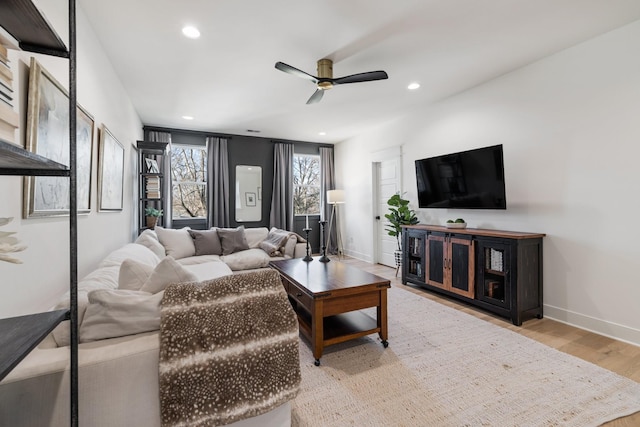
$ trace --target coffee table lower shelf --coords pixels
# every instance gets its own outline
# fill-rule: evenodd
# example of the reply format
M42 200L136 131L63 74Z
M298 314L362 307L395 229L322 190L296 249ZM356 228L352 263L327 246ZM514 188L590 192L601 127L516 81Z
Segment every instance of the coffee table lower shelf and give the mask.
M343 313L326 317L323 318L323 334L322 347L336 344L355 339L376 333L380 333L381 329L377 324L377 320L361 311L352 311L354 312ZM304 337L313 344L311 319L311 315L305 310L298 308L296 311L298 315L300 330ZM388 344L386 341L382 344L387 348Z

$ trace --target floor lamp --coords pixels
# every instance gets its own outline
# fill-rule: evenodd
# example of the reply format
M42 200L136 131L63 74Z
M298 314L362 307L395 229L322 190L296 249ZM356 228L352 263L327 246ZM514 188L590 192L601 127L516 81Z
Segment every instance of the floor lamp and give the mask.
M335 216L336 231L336 235L338 254L339 258L343 253L343 247L342 242L341 229L339 225L339 218L337 205L345 203L344 192L343 190L328 190L327 193L327 203L332 205L332 210L329 225L327 248L330 248L331 235L331 231L333 226L334 218Z

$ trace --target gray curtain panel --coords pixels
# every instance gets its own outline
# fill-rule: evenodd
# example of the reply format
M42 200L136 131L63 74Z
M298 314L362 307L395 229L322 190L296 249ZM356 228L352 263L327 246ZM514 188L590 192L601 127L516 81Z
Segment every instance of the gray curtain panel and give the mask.
M293 166L294 144L276 143L274 146L274 168L273 187L270 217L270 227L275 227L289 231L293 230L294 217L293 210Z
M228 153L227 146L228 142L227 138L207 137L208 168L207 172L208 188L207 192L208 204L207 217L208 227L230 227L230 207Z
M327 203L326 204L327 191L336 189L335 188L334 147L320 147L319 150L320 156L321 178L320 186L321 198L321 213L323 214L323 218L327 221L326 229L325 244L328 240L331 247L327 247L327 253L336 254L338 253L337 241L337 225L334 217L334 223L330 233L331 236L329 240L329 223L333 206Z
M164 209L163 220L163 226L166 228L172 228L172 191L171 158L170 154L171 152L171 133L167 132L153 131L148 131L147 136L147 140L153 142L168 142L167 150L164 157L163 170L164 181L162 194L164 201L163 205Z

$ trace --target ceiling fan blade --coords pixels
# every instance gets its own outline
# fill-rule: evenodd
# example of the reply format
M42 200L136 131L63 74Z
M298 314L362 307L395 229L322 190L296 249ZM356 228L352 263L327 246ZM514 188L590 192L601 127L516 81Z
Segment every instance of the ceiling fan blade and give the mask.
M289 65L282 62L278 62L275 64L275 68L281 71L312 81L314 84L318 82L318 78L307 73Z
M311 104L319 102L322 98L324 93L324 90L320 89L317 89L314 93L308 100L306 104Z
M334 85L339 84L355 83L387 79L389 77L385 71L374 71L368 72L360 73L338 78L332 80Z

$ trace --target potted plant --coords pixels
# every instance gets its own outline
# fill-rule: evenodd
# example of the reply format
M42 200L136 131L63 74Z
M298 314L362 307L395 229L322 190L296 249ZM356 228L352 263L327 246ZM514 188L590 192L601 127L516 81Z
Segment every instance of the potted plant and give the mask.
M397 249L395 252L396 274L402 263L402 250L401 246L402 226L405 225L413 225L418 223L419 221L414 210L409 208L409 200L403 199L399 193L395 193L387 202L389 209L389 213L385 214L385 218L389 221L386 230L390 236L396 237L397 243Z
M145 211L146 219L146 226L151 229L154 229L157 223L158 218L163 215L163 211L152 207L146 207Z

